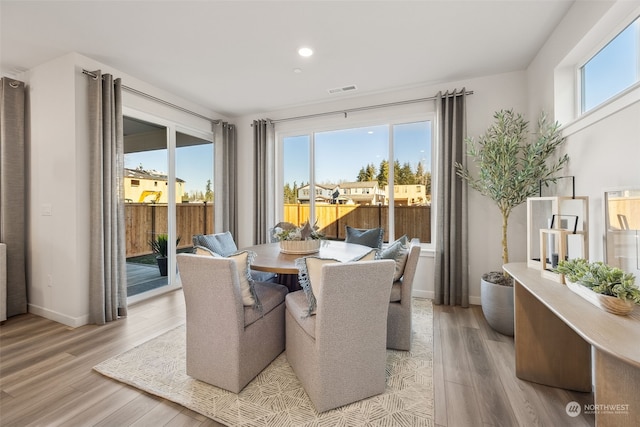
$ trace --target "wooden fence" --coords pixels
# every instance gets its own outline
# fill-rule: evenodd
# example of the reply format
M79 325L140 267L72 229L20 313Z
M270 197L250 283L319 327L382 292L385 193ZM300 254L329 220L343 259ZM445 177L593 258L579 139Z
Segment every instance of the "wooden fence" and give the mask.
M131 257L152 254L149 242L156 234L166 234L168 229L167 214L167 204L150 204L128 203L125 206L126 250L126 258ZM181 238L178 248L186 248L192 246L192 236L196 234L212 234L214 229L213 218L213 203L183 203L176 205L177 235Z
M370 228L381 227L385 229L384 241L388 241L388 206L364 205L340 205L316 204L316 216L322 232L329 239L345 239L345 225L357 228ZM149 241L157 234L167 233L167 204L150 204L128 203L125 205L126 243L126 258L151 254ZM178 248L186 248L192 246L192 236L196 234L210 234L214 232L213 213L213 203L183 203L176 205L177 227L177 235L181 238ZM419 238L422 243L431 242L431 206L396 206L394 210L395 218L395 236L406 234L409 238ZM309 205L301 204L284 204L284 220L298 225L303 223L309 219Z
M345 225L357 228L372 228L381 227L385 229L384 240L388 242L388 206L378 205L348 205L316 204L315 208L316 216L320 230L329 239L343 240L345 236ZM422 243L431 242L431 206L395 206L394 211L395 221L395 236L401 236L405 234L410 238L419 238ZM297 225L303 223L309 219L310 206L305 204L284 204L284 221L290 222Z

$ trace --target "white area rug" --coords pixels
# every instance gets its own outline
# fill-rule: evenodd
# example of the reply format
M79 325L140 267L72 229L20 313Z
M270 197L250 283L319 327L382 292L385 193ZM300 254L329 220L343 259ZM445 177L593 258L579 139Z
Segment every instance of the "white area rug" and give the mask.
M231 393L187 376L185 370L185 329L183 325L126 352L99 364L93 368L104 375L182 405L228 426L379 426L400 427L433 426L434 407L432 366L433 356L433 312L430 300L414 299L412 352L387 350L387 386L384 394L322 413L317 413L287 361L285 352L281 354L261 373L238 394Z

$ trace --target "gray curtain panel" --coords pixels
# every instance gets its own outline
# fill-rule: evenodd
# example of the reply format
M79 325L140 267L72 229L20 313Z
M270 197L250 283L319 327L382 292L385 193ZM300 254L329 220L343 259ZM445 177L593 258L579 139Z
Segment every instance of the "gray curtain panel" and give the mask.
M234 125L225 122L221 122L215 125L215 142L222 142L223 150L223 188L224 192L221 198L223 215L223 230L231 232L231 235L237 236L238 226L237 203L237 152L236 129Z
M25 252L26 236L25 197L26 191L25 182L26 178L25 155L25 86L23 82L7 78L2 78L0 88L0 242L6 243L7 275L6 315L8 317L27 312L26 260Z
M96 78L88 78L89 94L90 163L90 323L101 324L115 320L127 314L126 271L123 174L124 162L124 146L121 86L120 78L115 80L111 75L95 71Z
M267 120L258 120L253 121L254 143L254 164L255 173L254 184L255 191L254 234L254 244L268 243L268 226L267 221L268 199L268 191L273 191L268 186L268 148L274 137L274 131L273 124Z
M459 92L437 94L436 105L439 127L438 155L437 214L435 277L435 304L468 306L468 224L467 185L456 175L455 162L466 165L466 149L465 145L466 131L466 97L464 88Z

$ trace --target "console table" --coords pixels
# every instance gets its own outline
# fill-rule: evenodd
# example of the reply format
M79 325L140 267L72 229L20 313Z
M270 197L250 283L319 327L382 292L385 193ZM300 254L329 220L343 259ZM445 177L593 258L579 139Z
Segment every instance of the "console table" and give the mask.
M640 310L638 306L629 316L619 316L605 312L574 293L563 284L542 278L539 270L528 268L526 263L509 263L502 268L514 278L515 345L516 376L521 379L546 385L579 391L588 392L594 387L596 425L609 426L634 426L640 419ZM594 377L592 381L592 347L594 358Z

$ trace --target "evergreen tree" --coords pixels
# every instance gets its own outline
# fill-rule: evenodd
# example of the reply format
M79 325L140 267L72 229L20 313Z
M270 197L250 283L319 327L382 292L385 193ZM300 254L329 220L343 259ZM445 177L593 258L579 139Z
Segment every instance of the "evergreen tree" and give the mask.
M356 179L357 182L361 182L366 181L366 171L364 167L362 167L359 172Z
M377 179L379 187L382 188L388 184L389 172L389 164L387 160L383 159L380 164L379 168L379 172L377 176Z
M212 183L210 179L208 180L207 181L206 187L205 189L204 200L208 202L213 202L214 196L211 186L212 186Z
M375 165L372 163L367 165L366 176L366 181L372 181L376 180L376 176L377 174Z
M404 163L401 169L401 184L406 185L416 184L415 178L415 175L411 167L410 163L406 162L407 163Z

